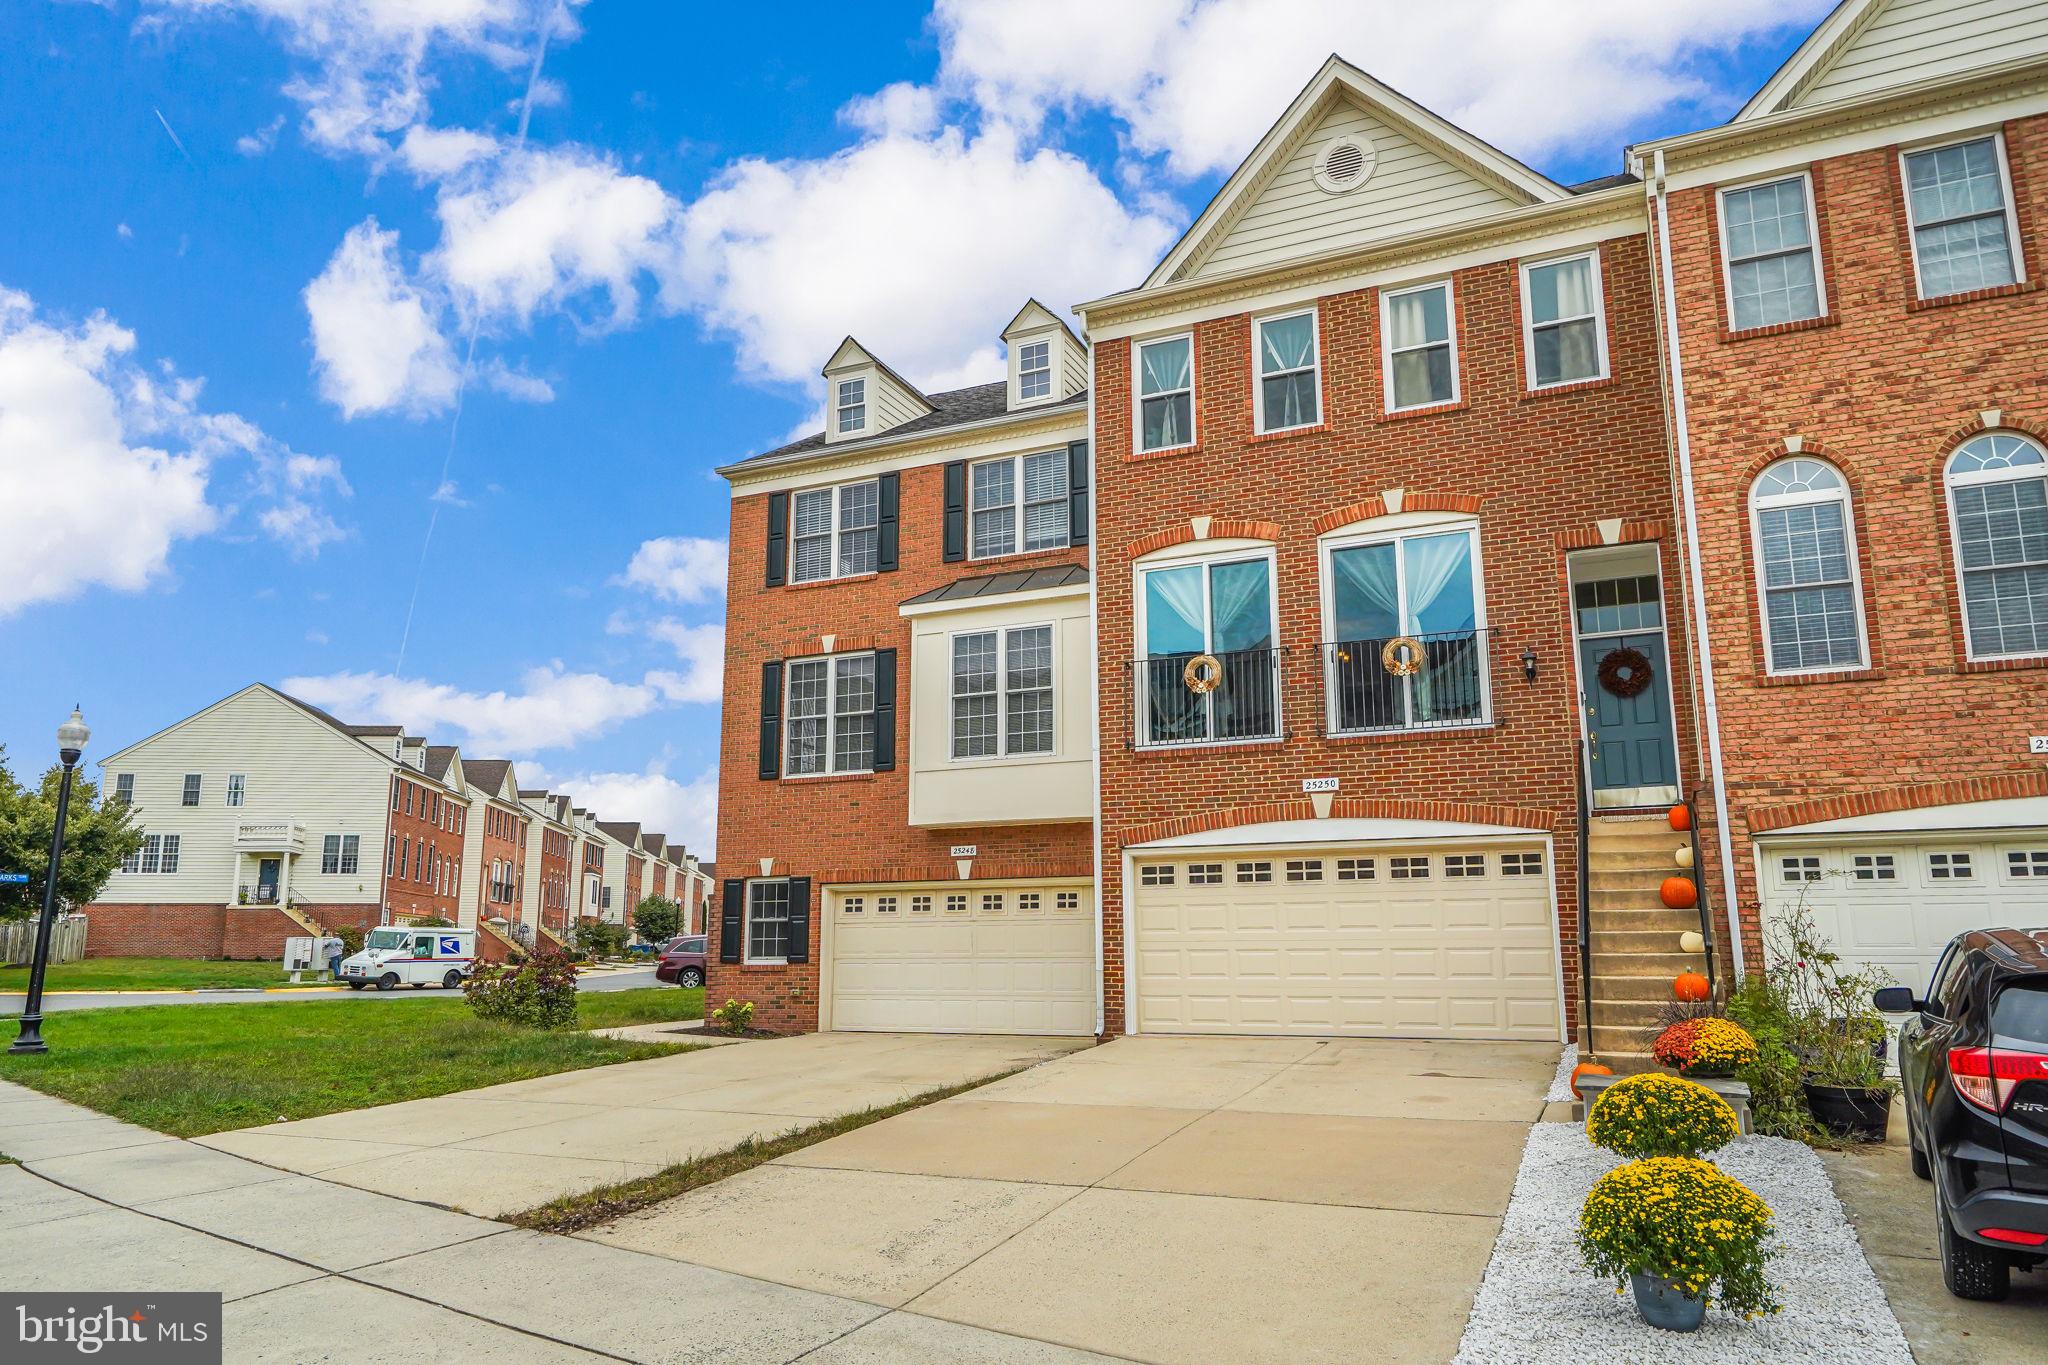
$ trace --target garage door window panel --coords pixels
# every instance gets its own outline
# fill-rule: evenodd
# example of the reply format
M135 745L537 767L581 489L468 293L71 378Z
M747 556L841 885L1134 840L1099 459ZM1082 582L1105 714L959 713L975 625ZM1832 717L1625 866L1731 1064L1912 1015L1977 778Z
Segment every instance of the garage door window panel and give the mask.
M1140 597L1145 657L1135 662L1139 743L1149 745L1227 742L1279 737L1277 628L1272 558L1263 555L1144 569ZM1190 686L1191 674L1214 683L1213 687Z
M1859 575L1847 487L1839 472L1823 461L1796 456L1768 466L1751 487L1752 525L1768 671L1781 674L1862 668L1867 661Z
M1325 550L1327 723L1335 734L1484 724L1489 717L1483 593L1476 527L1331 543Z
M2048 653L2048 460L2038 444L2012 433L1996 432L1976 436L1951 455L1947 470L1956 563L1961 586L1968 650L1970 658L2038 657Z

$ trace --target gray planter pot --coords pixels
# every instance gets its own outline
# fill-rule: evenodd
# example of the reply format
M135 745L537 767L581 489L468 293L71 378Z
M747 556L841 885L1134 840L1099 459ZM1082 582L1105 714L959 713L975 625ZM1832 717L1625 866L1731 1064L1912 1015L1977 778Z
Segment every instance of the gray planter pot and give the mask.
M1689 1294L1660 1277L1638 1272L1630 1277L1637 1311L1647 1323L1660 1329L1684 1333L1695 1331L1701 1326L1707 1305L1704 1296Z

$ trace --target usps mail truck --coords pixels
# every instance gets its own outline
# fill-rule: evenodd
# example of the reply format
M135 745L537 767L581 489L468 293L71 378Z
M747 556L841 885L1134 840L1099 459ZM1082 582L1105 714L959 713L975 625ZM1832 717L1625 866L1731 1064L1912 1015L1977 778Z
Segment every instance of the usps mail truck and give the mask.
M451 989L460 987L475 965L475 930L444 927L386 926L370 930L362 950L341 962L341 981L355 991L370 985L387 992L403 984L419 987L436 985Z

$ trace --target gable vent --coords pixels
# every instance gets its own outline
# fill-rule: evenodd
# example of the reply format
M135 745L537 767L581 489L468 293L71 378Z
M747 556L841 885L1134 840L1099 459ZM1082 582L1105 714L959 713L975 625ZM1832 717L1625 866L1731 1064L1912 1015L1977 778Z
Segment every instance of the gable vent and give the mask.
M1347 136L1335 139L1326 146L1319 161L1315 179L1320 188L1331 193L1341 193L1357 188L1368 180L1376 167L1376 151L1370 143L1362 139Z

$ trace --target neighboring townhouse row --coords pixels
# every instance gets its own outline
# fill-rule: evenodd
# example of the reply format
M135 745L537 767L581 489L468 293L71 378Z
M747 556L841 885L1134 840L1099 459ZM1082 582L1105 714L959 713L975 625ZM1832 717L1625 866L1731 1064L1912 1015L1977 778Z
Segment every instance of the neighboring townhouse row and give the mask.
M394 725L351 725L266 685L256 684L102 760L106 797L134 807L144 841L85 910L90 956L274 957L292 935L431 918L484 929L479 950L493 958L549 940L563 943L579 915L629 922L641 878L628 875L628 847L607 838L563 794L521 789L510 760L466 759L456 746L432 745ZM600 849L593 886L578 885L579 844L591 838L618 849L618 864L607 872ZM662 839L659 859L675 874L660 885L685 890L697 859ZM699 926L706 892L699 886L693 904ZM650 856L633 842L631 860L645 865Z
M927 395L849 337L824 366L825 431L723 468L733 493L719 844L725 855L710 990L755 1001L767 1026L1044 1032L1347 1033L1581 1040L1625 1057L1680 969L1756 966L1767 918L1803 900L1846 951L1920 985L1957 928L2027 918L2048 872L2048 738L2038 738L2048 666L2048 309L2037 293L2048 199L2048 2L1847 0L1729 125L1628 148L1625 174L1562 186L1332 57L1142 284L1078 307L1086 341L1033 301L1004 330L1006 381ZM1660 903L1682 856L1707 912ZM1674 803L1692 808L1698 839L1663 822Z

